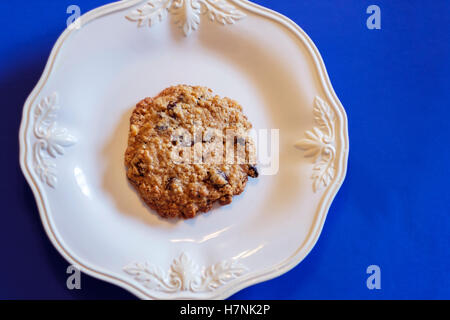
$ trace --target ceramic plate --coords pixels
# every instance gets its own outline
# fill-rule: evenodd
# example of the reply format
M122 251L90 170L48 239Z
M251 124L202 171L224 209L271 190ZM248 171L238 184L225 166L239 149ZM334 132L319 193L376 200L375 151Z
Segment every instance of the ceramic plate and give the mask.
M345 177L349 144L345 112L332 88L319 53L313 43L297 25L281 15L247 1L237 0L131 0L112 3L85 14L65 31L56 43L42 77L25 104L20 134L22 169L34 193L45 230L57 250L70 262L87 274L123 287L143 299L223 299L248 286L277 276L291 269L305 257L317 241L331 203ZM131 111L137 102L147 96L154 96L167 86L182 83L208 86L221 96L229 96L241 103L257 134L260 177L249 182L244 193L234 198L232 203L190 220L170 221L162 219L144 205L126 179L124 160Z

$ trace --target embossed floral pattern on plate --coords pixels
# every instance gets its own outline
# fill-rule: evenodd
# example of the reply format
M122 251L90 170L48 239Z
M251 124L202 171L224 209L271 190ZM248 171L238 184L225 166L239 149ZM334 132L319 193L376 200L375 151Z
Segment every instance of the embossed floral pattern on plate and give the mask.
M151 0L142 6L134 10L125 17L131 21L137 22L139 27L147 24L150 27L156 23L161 21L166 18L168 13L172 14L177 25L182 28L185 36L191 35L192 31L197 30L200 24L202 15L207 16L211 21L215 21L224 25L229 24L233 24L237 21L245 17L245 14L223 0Z
M187 254L182 253L179 257L173 260L168 272L163 271L160 267L147 263L140 263L134 262L124 267L124 271L132 276L146 287L150 289L156 289L168 293L183 291L199 292L212 291L243 274L247 269L236 260L224 261L205 267L201 267L194 262Z
M316 97L314 101L314 109L313 107L314 120L317 126L313 127L313 129L305 132L306 138L296 143L296 147L305 150L305 157L312 157L314 164L312 177L313 181L313 189L315 193L320 187L327 187L333 179L335 175L335 156L336 152L335 147L335 115L327 103L319 97Z
M36 106L34 114L35 118L34 133L37 140L34 144L34 166L35 170L42 182L53 188L57 185L57 171L56 164L54 160L58 155L64 155L65 148L71 146L76 143L76 138L68 133L67 129L58 127L56 121L57 115L56 113L59 108L58 103L58 93L53 93L47 97L43 98L40 103Z

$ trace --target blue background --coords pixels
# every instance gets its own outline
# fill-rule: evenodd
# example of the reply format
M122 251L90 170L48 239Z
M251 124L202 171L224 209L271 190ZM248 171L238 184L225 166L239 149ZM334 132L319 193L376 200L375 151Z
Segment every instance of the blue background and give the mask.
M293 270L276 279L244 289L232 297L239 299L419 299L450 298L450 238L449 171L450 151L449 142L450 94L449 85L450 1L384 0L276 0L256 0L261 4L288 16L306 31L320 50L335 90L346 109L349 121L350 151L347 177L331 208L320 239L308 257ZM71 299L134 299L132 295L119 288L83 275L82 290L71 291L66 288L67 262L58 254L45 235L32 194L21 173L18 162L18 132L23 103L39 79L53 44L65 27L67 17L66 8L71 4L79 5L83 13L109 1L105 0L49 0L45 1L0 1L0 34L1 158L2 178L0 194L2 206L0 229L0 298ZM382 30L366 29L366 9L371 3L381 7ZM368 290L366 286L366 268L373 263L381 267L381 290Z

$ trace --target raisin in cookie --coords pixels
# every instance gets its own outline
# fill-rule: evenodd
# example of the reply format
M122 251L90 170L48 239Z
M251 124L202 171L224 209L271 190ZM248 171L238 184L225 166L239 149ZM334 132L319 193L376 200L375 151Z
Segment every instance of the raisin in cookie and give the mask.
M147 98L138 103L131 117L128 145L125 156L125 164L127 168L127 176L144 201L162 217L172 217L192 218L199 212L208 212L216 202L222 205L230 204L233 196L243 192L249 176L254 178L258 176L256 165L254 144L248 133L252 126L242 111L242 107L234 100L217 96L207 87L179 85L165 89L155 98Z

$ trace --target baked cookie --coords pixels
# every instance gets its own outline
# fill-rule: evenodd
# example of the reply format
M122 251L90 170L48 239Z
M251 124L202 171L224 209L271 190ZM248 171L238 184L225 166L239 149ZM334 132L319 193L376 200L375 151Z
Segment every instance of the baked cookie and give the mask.
M224 205L231 203L233 195L237 195L243 192L249 176L254 178L258 177L254 144L248 132L253 127L242 111L242 107L234 100L227 98L221 98L206 87L179 85L164 89L158 96L140 101L131 115L128 145L125 155L125 164L127 168L127 176L144 201L162 217L171 217L194 218L198 212L208 212L215 202Z

